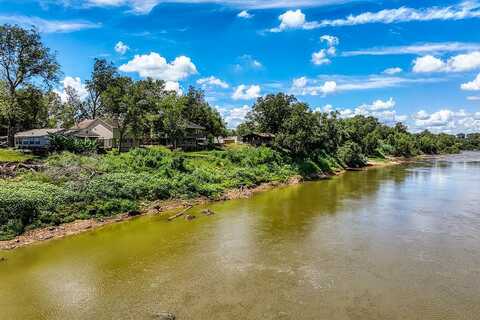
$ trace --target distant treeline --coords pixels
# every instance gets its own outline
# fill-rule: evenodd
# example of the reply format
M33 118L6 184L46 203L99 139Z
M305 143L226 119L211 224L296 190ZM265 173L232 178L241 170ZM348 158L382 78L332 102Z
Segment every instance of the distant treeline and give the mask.
M247 116L247 120L237 128L237 133L244 134L251 132L266 132L274 135L273 146L278 149L283 150L297 157L314 157L318 154L334 155L348 166L357 167L365 165L367 157L383 157L387 156L408 157L424 154L457 153L463 150L480 150L480 134L458 135L452 135L443 133L437 134L425 131L415 134L409 132L404 124L398 122L394 127L383 124L375 117L356 116L349 118L341 118L338 112L314 112L306 103L300 102L293 96L280 93L275 95L268 95L258 99Z

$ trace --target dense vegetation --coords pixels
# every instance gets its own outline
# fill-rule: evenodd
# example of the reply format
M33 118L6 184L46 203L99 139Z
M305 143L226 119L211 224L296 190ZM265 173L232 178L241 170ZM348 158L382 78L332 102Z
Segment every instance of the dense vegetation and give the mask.
M299 174L308 175L331 170L336 161L325 159L317 163L311 162L297 162L286 155L270 148L236 147L221 151L209 151L192 153L174 152L164 148L155 147L144 149L136 149L120 154L114 152L104 155L77 155L70 153L61 153L50 156L46 161L46 170L35 173L27 171L13 179L0 181L0 239L6 239L21 233L27 228L63 223L77 219L108 216L113 214L137 210L142 201L149 201L161 199L202 197L215 198L221 196L225 191L234 188L257 186L262 183L275 181L284 182L293 176Z

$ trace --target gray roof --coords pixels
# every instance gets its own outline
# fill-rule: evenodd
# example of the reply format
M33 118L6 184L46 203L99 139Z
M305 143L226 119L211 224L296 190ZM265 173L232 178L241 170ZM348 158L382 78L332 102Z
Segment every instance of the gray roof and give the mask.
M205 130L206 128L202 126L201 126L189 121L187 121L187 127L188 129L192 129Z
M65 129L59 129L57 128L53 129L49 128L46 128L42 129L35 129L27 131L17 133L16 135L15 133L15 137L23 137L21 138L28 137L41 137L48 136L48 134L58 133L63 131Z

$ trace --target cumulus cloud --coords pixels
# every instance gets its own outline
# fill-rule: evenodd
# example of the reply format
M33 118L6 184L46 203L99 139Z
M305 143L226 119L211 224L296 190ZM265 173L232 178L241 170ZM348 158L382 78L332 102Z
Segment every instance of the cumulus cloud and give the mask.
M312 56L311 60L313 64L318 65L322 65L331 63L331 62L330 58L335 56L336 54L336 47L339 43L340 42L338 37L333 36L329 35L324 35L320 37L321 42L326 42L327 46L327 48L313 53Z
M122 55L124 55L130 48L125 44L121 41L119 41L115 46L114 48L116 52Z
M334 47L339 45L340 41L338 37L329 35L324 35L320 37L320 40L323 41L327 42L328 47Z
M165 90L169 91L173 91L180 95L183 95L183 90L182 90L180 85L179 82L173 81L166 81L165 84Z
M413 62L413 72L420 73L443 72L462 72L475 70L480 68L480 50L454 56L445 61L439 58L429 55L417 58Z
M69 87L74 89L77 93L79 97L81 100L85 100L88 96L88 92L86 88L85 83L84 85L79 77L75 77L67 76L61 82L64 88L60 89L54 90L60 97L63 102L67 101L67 96L65 90L65 89Z
M480 91L480 74L478 74L476 78L473 80L469 82L462 84L461 87L462 90L471 91Z
M448 42L442 43L422 43L404 46L383 47L379 47L367 49L343 52L341 56L352 56L371 55L375 56L390 55L425 55L429 54L431 55L447 53L476 51L480 49L480 44L476 43Z
M320 51L316 52L313 53L312 56L311 60L313 64L318 65L330 64L331 62L332 61L328 58L328 54L326 49L321 49Z
M280 24L279 26L274 28L270 29L270 32L281 32L286 30L301 29L309 30L317 27L317 23L313 22L307 22L305 14L299 9L295 10L289 10L279 16Z
M249 86L245 85L242 84L236 88L232 96L233 100L249 100L258 98L260 95L261 89L259 85L253 85Z
M133 72L138 73L142 78L150 77L154 79L158 79L168 81L172 81L176 82L198 73L196 67L189 57L183 56L179 56L169 63L165 58L154 52L149 53L151 54L137 55L130 61L126 64L120 66L119 70L123 72Z
M257 59L251 55L249 54L244 54L237 58L238 62L238 63L234 65L234 69L236 72L240 72L246 70L259 70L263 68L264 67L262 63Z
M468 95L467 100L472 101L480 101L480 96L469 96Z
M480 129L480 112L469 112L463 109L456 111L446 108L435 112L429 113L424 110L422 110L412 115L413 123L412 127L414 131L429 130L435 132L457 133L461 132L465 133L478 132Z
M418 73L426 73L443 71L446 67L446 63L442 61L442 60L431 55L427 55L427 56L420 57L415 59L413 63L413 72Z
M312 81L311 81L305 77L301 77L293 80L292 85L291 91L296 94L303 95L313 95L311 96L321 95L325 96L329 94L334 93L337 89L337 83L334 81L326 81L322 84L318 84L312 85Z
M197 84L203 87L203 88L217 86L222 88L225 89L229 88L229 84L222 80L213 76L209 76L211 77L202 78L197 80Z
M360 115L365 116L372 116L378 118L380 122L387 124L392 125L398 122L403 122L408 119L408 115L398 115L396 110L393 110L396 104L395 99L391 98L387 100L382 100L380 99L376 100L371 103L366 103L358 106L354 108L336 108L329 104L324 107L319 109L319 111L328 112L335 111L339 112L340 117L344 118L348 118Z
M251 109L248 105L243 105L245 106L234 108L223 108L216 106L217 109L225 120L226 123L229 128L236 128L240 123L244 122L246 116Z
M254 15L250 14L247 10L244 10L240 12L237 16L237 17L245 19L249 19L253 18Z
M101 24L83 20L48 20L37 17L30 16L14 15L0 15L0 23L3 24L7 23L10 24L16 24L26 28L30 28L31 26L35 26L42 33L67 33L84 30L91 29L100 28Z
M397 67L391 67L393 68L389 68L383 71L383 73L389 75L393 75L403 72L403 70L401 68Z

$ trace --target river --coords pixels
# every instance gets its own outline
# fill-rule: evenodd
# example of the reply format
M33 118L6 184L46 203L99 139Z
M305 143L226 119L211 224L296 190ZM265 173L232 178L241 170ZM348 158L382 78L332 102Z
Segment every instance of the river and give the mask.
M259 319L480 319L480 153L465 153L414 164L352 172L324 181L306 183L257 194L250 198L217 203L207 206L217 213L208 217L200 215L201 208L195 208L198 218L192 222L181 219L168 223L164 217L152 216L112 225L79 235L0 253L6 260L0 263L0 319L154 319L157 313L167 311L175 313L180 320Z

